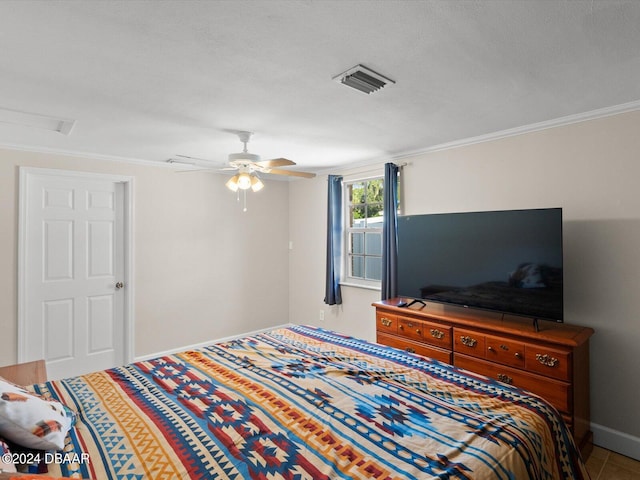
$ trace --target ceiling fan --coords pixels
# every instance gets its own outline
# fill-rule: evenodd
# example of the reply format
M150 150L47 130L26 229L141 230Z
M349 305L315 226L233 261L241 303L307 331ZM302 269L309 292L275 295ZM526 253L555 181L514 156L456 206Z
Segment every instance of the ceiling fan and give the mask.
M257 175L257 173L313 178L316 174L307 172L287 170L278 167L283 167L296 165L296 163L285 158L278 158L267 160L261 160L259 155L247 152L247 144L254 132L244 131L235 131L244 147L242 152L229 154L227 164L221 168L208 167L204 170L233 171L238 173L226 182L226 185L231 191L246 190L250 188L255 192L261 189L265 186ZM175 155L178 157L193 161L183 161L173 158L166 160L171 163L187 163L197 166L203 166L197 161L208 162L207 160L181 155Z

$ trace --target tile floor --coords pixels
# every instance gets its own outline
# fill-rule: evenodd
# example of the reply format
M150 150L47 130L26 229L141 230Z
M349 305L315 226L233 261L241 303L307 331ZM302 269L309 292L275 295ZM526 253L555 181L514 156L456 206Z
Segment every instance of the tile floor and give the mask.
M593 451L586 463L591 480L640 480L640 461L635 460L600 447L594 446Z

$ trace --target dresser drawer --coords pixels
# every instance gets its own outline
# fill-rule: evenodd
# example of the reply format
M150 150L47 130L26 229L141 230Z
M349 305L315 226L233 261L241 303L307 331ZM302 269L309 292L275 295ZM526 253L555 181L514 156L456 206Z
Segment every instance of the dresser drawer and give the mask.
M571 397L571 389L568 383L562 382L531 373L505 366L499 365L482 360L455 353L454 356L454 365L489 377L531 392L540 396L556 407L560 412L570 413Z
M529 344L525 344L525 368L529 371L537 373L562 380L570 381L571 377L571 356L570 352L552 349L546 347Z
M398 317L398 327L397 332L399 335L417 340L423 340L423 333L424 325L422 321L403 317Z
M382 332L397 333L397 316L384 312L376 312L376 330Z
M525 368L525 344L522 342L513 341L498 337L490 336L486 336L486 353L485 357L487 360L519 368Z
M486 353L485 348L485 336L476 332L458 328L454 328L453 331L454 343L453 347L454 351L481 358L484 358Z
M423 321L423 341L432 345L449 350L452 350L452 327L440 324Z
M393 336L378 332L377 337L377 342L389 346L427 357L432 358L445 363L451 364L451 353L450 351L416 342L412 340Z

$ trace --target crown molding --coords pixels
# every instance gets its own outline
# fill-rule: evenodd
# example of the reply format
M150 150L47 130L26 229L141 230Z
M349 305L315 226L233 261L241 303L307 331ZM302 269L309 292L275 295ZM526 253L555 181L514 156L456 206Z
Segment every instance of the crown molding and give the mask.
M607 107L577 114L570 115L536 123L490 133L468 138L445 143L410 152L405 152L401 154L393 156L394 160L410 157L433 152L477 144L535 132L598 119L639 110L640 110L640 100L633 102Z
M626 103L585 112L561 117L545 121L467 138L410 151L403 152L391 155L372 158L337 168L329 168L316 172L319 175L346 172L387 162L395 162L430 153L473 145L477 144L535 132L608 117L640 110L640 100Z
M372 158L342 166L317 170L316 175L330 174L351 171L377 164L393 161L397 161L439 151L463 147L525 134L569 125L640 110L640 100L566 116L513 128L476 136L405 152ZM29 152L61 155L124 163L173 169L181 168L178 164L165 162L84 152L10 144L0 143L0 148Z

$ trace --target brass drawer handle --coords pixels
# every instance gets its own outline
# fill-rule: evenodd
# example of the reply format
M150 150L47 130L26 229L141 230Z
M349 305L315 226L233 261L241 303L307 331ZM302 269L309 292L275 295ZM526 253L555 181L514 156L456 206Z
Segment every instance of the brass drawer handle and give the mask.
M503 383L512 384L513 380L512 378L505 374L503 374L499 373L497 376L498 380L502 381Z
M416 334L421 335L421 333L420 329L416 329Z
M383 326L388 327L390 327L391 326L393 322L389 319L385 317L382 317L380 320Z
M407 351L409 353L415 353L415 349L411 348L412 347L407 347L406 349L405 347L405 351Z
M467 336L461 336L460 339L461 343L466 346L471 347L475 347L476 343L477 345L477 340L471 337Z
M521 355L519 352L515 352L514 356L519 359L521 359L522 356Z
M444 338L445 334L445 333L437 329L432 328L431 330L430 328L430 332L433 337L437 339L441 339Z
M554 367L558 365L559 361L557 358L550 356L547 354L536 354L536 360L543 365L550 367Z

